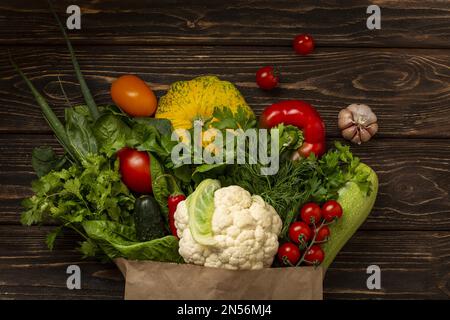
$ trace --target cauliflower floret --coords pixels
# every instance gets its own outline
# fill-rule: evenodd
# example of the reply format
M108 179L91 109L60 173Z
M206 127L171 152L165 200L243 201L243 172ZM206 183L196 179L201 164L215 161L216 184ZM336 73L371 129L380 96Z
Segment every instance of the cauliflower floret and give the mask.
M252 195L246 190L238 186L230 186L214 191L214 211L212 219L212 228L215 244L207 246L197 243L194 239L189 228L189 218L188 209L185 201L179 202L174 216L179 240L179 252L186 262L204 266L231 269L260 269L264 267L270 267L278 248L278 236L281 231L282 223L280 218L275 209L264 201L260 196Z

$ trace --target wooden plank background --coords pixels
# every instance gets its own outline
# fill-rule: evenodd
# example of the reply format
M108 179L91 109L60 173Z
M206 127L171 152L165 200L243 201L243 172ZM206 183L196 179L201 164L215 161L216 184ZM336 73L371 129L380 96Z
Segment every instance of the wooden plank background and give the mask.
M334 299L398 298L439 299L450 297L450 56L450 1L345 1L259 1L101 1L97 2L64 0L54 3L60 17L64 17L66 6L77 3L82 9L82 30L69 32L81 66L97 103L110 103L109 86L116 77L126 73L136 73L151 85L158 96L163 95L170 83L204 74L215 74L236 84L257 114L267 105L282 99L301 99L311 102L324 115L329 141L340 138L336 123L338 110L351 103L368 103L378 115L380 131L369 143L352 148L353 152L376 170L380 179L380 190L375 207L367 221L340 253L328 272L324 284L325 298ZM81 103L82 99L65 46L45 1L3 0L0 7L0 88L0 298L44 298L119 299L123 297L123 280L114 265L82 260L74 248L79 238L70 232L58 242L54 251L47 250L43 239L52 226L24 228L19 223L21 199L31 195L30 184L35 177L30 162L32 148L42 145L58 146L28 89L8 63L8 50L61 117L66 104L59 87L60 78L72 104ZM253 79L258 67L268 64L277 65L282 71L281 87L271 92L259 91ZM301 32L311 33L317 41L317 50L306 58L295 55L291 47L292 37ZM83 266L82 290L67 291L65 270L70 263ZM371 3L381 6L382 30L369 31L366 27L366 8ZM382 290L367 290L365 269L373 263L382 268Z

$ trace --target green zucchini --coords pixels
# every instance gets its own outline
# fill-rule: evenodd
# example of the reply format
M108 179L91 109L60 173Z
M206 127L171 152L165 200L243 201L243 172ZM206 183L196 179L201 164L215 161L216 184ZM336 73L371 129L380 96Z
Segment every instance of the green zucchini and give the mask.
M336 222L329 226L331 234L329 241L322 245L325 254L325 258L321 265L325 271L332 262L338 253L365 220L371 211L376 199L378 188L378 179L376 173L368 166L362 163L361 163L356 170L362 172L369 173L369 178L372 183L372 191L369 196L361 191L356 183L352 182L348 182L344 187L339 190L339 195L337 200L343 208L343 216Z
M134 213L134 217L137 239L140 241L147 241L163 237L165 234L165 228L163 219L157 202L153 197L148 195L144 195L137 199L135 203Z

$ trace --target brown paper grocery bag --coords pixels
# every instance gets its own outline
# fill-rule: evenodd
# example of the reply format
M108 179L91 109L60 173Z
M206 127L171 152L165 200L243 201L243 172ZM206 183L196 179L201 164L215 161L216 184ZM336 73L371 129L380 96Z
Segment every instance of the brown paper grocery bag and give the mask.
M258 270L230 270L205 267L188 264L165 263L149 261L133 261L120 258L115 261L124 276L126 282L125 287L125 299L138 300L148 299L153 300L204 300L208 299L231 300L321 300L323 296L322 282L323 278L323 272L321 268L308 267L290 268L269 268Z

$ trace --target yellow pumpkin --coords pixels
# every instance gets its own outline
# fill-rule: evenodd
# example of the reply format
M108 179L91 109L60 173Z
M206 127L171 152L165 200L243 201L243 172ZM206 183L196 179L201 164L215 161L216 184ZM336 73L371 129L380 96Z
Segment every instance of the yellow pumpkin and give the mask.
M195 120L205 121L211 118L216 107L223 108L228 108L234 115L240 107L248 114L249 120L255 117L253 111L247 104L243 96L231 82L221 80L215 76L200 76L188 81L179 81L172 84L166 94L160 98L155 117L169 119L175 129L191 129Z

